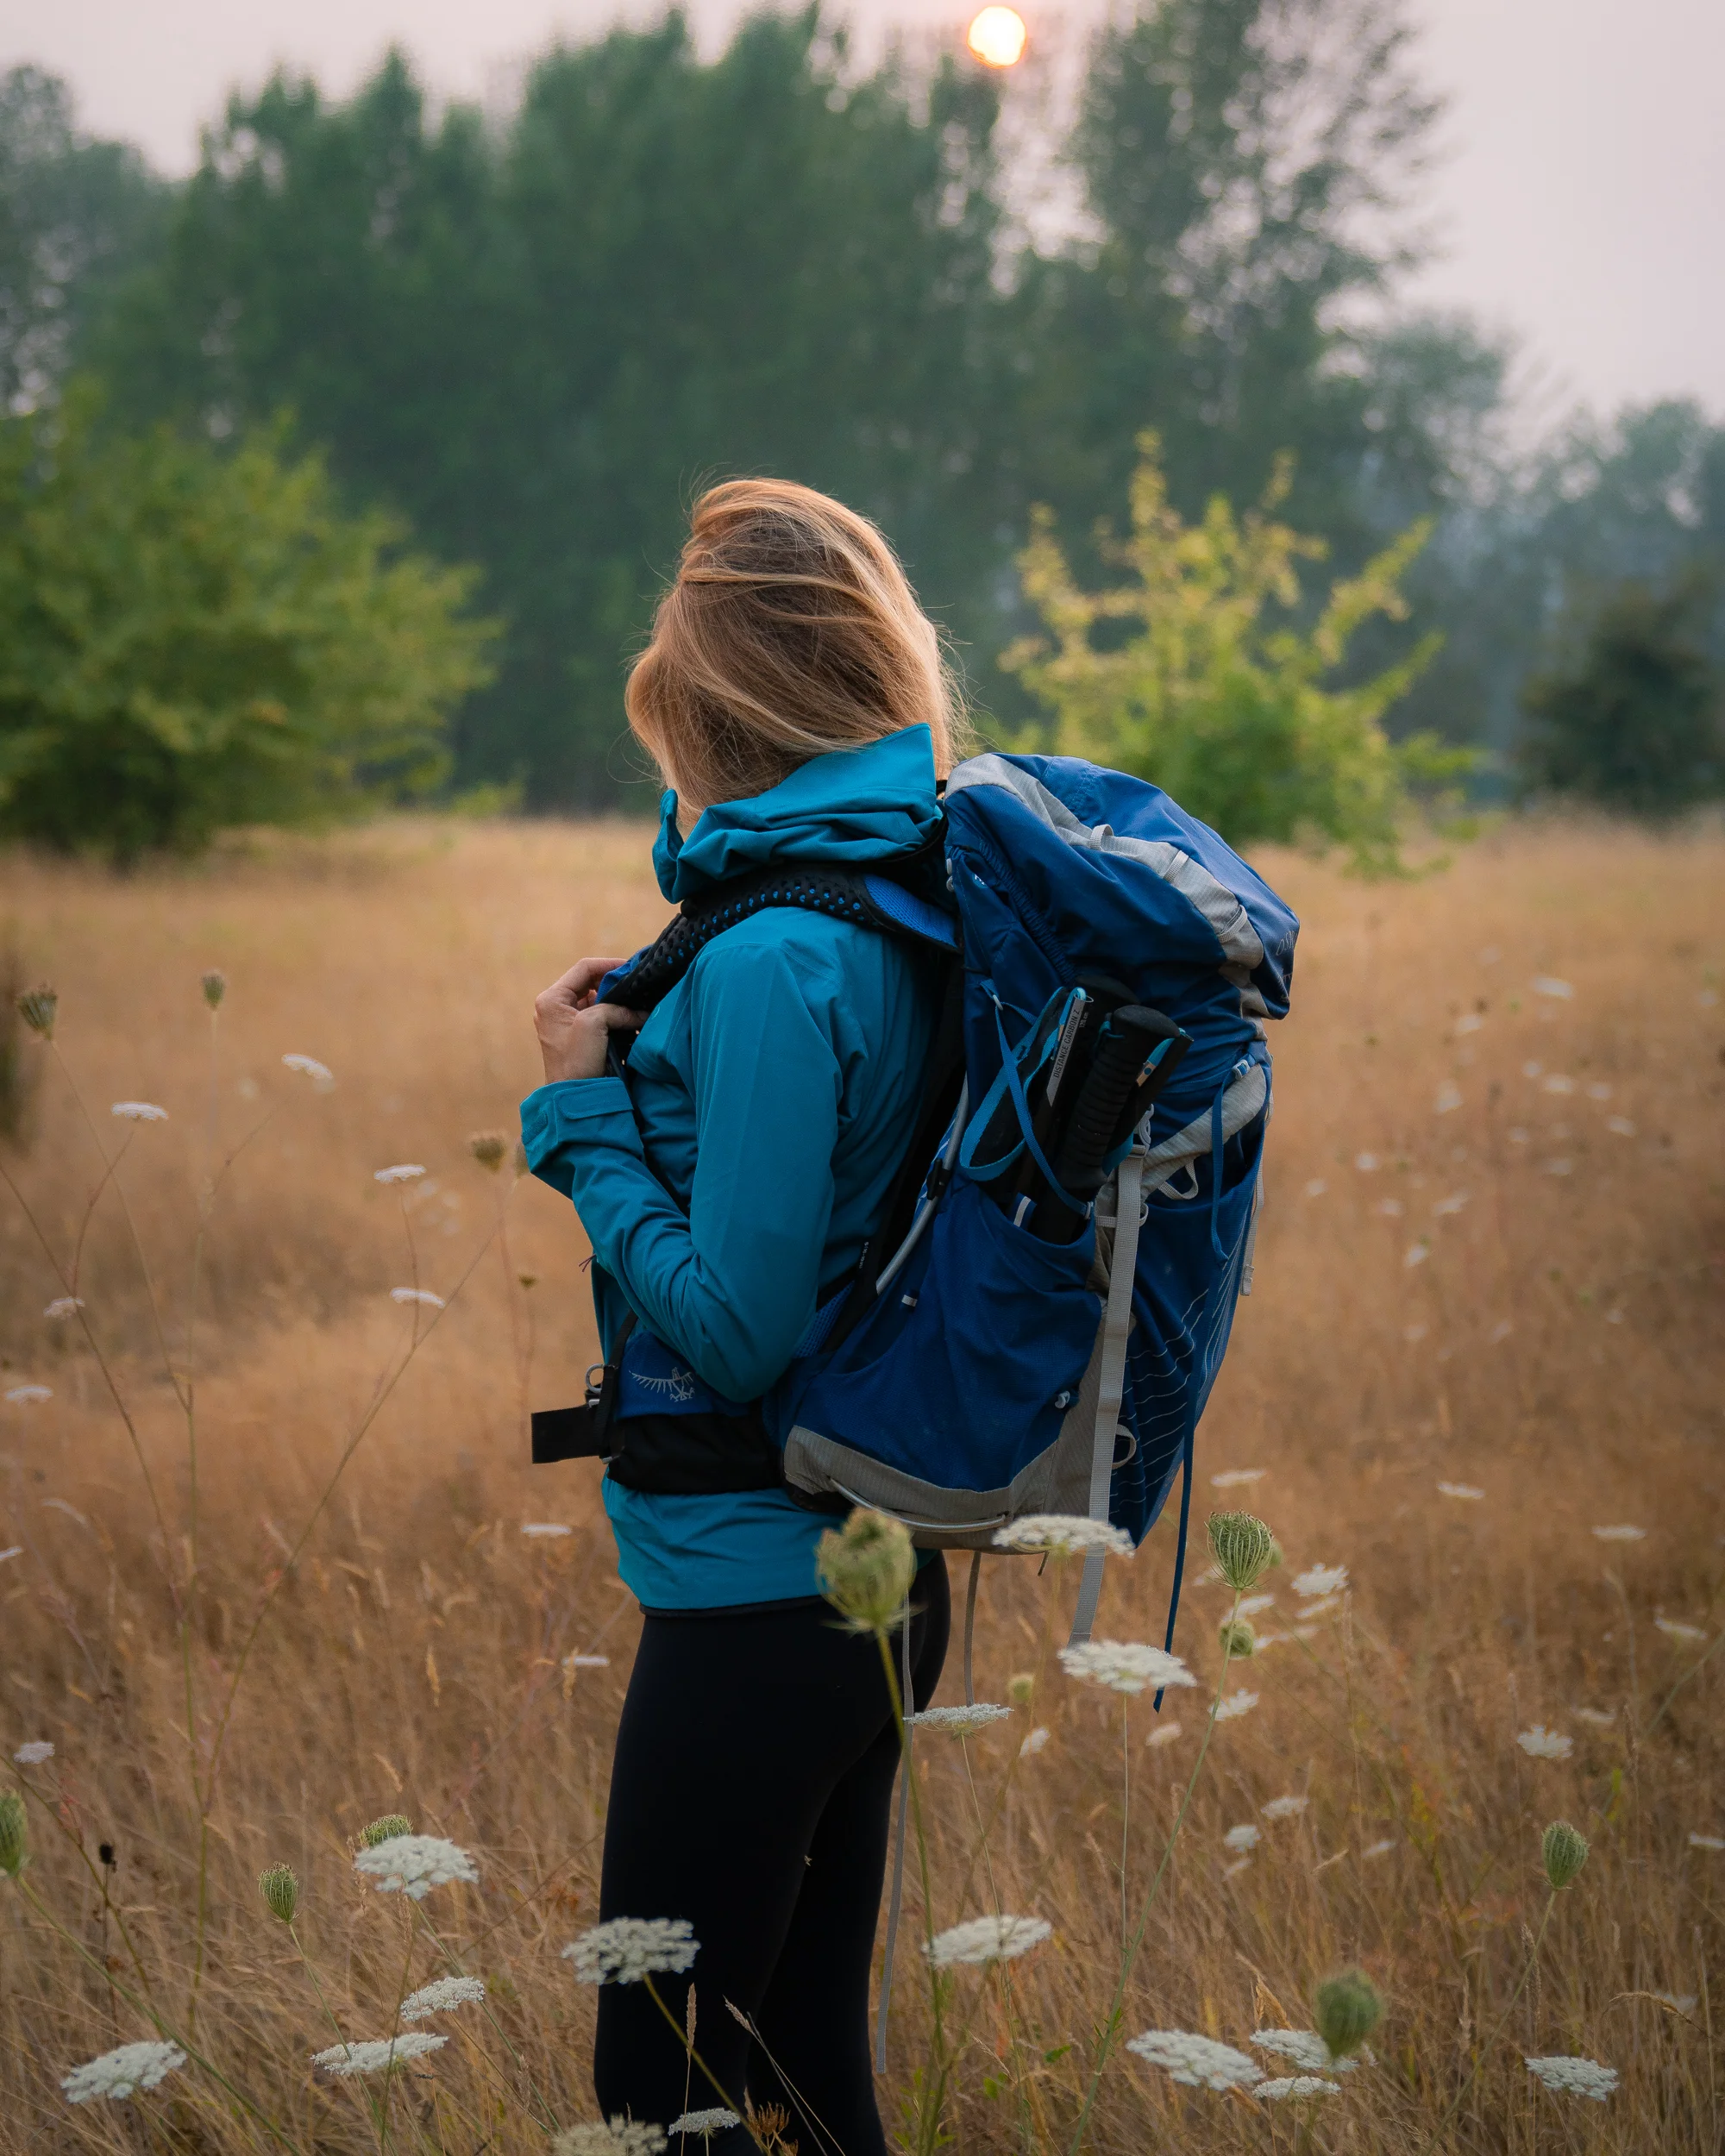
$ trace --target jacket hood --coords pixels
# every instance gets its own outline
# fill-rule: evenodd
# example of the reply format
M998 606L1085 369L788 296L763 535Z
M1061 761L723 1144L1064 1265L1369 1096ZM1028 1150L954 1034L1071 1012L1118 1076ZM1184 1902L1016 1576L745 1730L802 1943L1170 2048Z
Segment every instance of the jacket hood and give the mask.
M744 872L791 861L842 862L875 862L913 850L932 835L941 814L929 727L918 724L860 748L813 757L778 785L756 796L716 805L702 813L684 841L675 823L676 795L668 789L662 797L661 826L652 853L659 886L667 899L678 904Z

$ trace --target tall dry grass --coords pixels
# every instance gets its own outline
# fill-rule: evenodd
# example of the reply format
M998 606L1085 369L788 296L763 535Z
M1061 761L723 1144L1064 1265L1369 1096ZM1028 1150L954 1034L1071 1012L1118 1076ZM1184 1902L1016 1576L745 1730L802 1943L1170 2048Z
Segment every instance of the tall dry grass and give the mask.
M611 1738L636 1631L586 1466L526 1467L522 1406L574 1399L592 1349L578 1225L550 1193L487 1176L464 1150L534 1082L530 998L572 955L644 938L663 918L637 830L415 824L310 844L272 843L128 881L13 859L0 866L0 939L61 992L59 1051L22 1053L22 1143L0 1151L5 1382L51 1387L50 1401L1 1403L0 1736L57 1747L32 1768L30 1890L70 1937L0 1881L0 2147L262 2149L270 2136L208 2077L188 2071L139 2103L69 2108L59 2077L105 2046L143 2034L141 1987L299 2150L375 2147L373 2117L306 2064L331 2035L300 1963L253 1887L261 1865L288 1861L304 1883L299 1933L348 2034L386 2034L410 1943L400 1900L360 1890L349 1854L367 1820L395 1809L476 1852L482 1884L440 1890L411 1951L415 1982L455 1963L486 1977L498 2028L464 2014L423 2076L398 2085L392 2134L431 2149L541 2149L544 2116L587 2118L591 2002L557 1952L593 1912ZM1366 888L1292 856L1266 864L1306 920L1293 1019L1282 1030L1258 1283L1200 1438L1198 1512L1242 1498L1271 1521L1289 1556L1260 1628L1295 1632L1291 1573L1318 1560L1351 1569L1346 1601L1234 1673L1259 1703L1218 1729L1132 1984L1123 2028L1184 2027L1240 2044L1263 2022L1307 2027L1314 1982L1358 1959L1389 1999L1377 2057L1310 2126L1311 2146L1365 2151L1719 2148L1719 1948L1725 1819L1714 1642L1721 1634L1722 919L1725 850L1717 839L1527 828L1481 843L1428 881ZM981 1695L1041 1667L1032 1707L969 1745L1003 1902L1054 1920L1055 1938L1013 1967L1013 2018L981 1972L960 1972L966 2039L948 2119L961 2149L1067 2145L1121 1935L1121 1703L1052 1670L1042 1645L1070 1591L1004 1557L985 1568L977 1648ZM1100 2150L1270 2148L1305 2129L1245 2098L1184 2090L1117 2051L1092 2124ZM1151 1876L1203 1719L1186 1694L1162 1718L1130 1709L1129 1899ZM920 1743L938 1924L984 1910L963 1753ZM1172 1517L1107 1582L1101 1630L1158 1639L1171 1564ZM1545 1902L1538 1830L1566 1814L1594 1842L1500 2034ZM1521 2056L1565 2051L1613 2064L1622 2082L1603 2107L1540 2094ZM926 2048L925 2005L900 1964L888 2115ZM1196 1586L1176 1643L1212 1679L1224 1589ZM25 1208L60 1263L78 1242L90 1336L39 1313L64 1290ZM1572 1740L1568 1759L1530 1758L1515 1739L1538 1722ZM198 1326L186 1323L201 1199L235 1147L205 1213ZM119 1099L160 1101L171 1121L133 1127L107 1113ZM373 1171L402 1160L430 1170L404 1203ZM183 1407L191 1386L198 1461L195 1556ZM279 1065L296 1050L332 1068L327 1094ZM215 966L230 983L213 1029L198 979ZM397 1306L388 1291L417 1282L450 1307ZM1251 1822L1262 1839L1243 1865L1222 1837ZM207 1940L194 1972L201 1834Z

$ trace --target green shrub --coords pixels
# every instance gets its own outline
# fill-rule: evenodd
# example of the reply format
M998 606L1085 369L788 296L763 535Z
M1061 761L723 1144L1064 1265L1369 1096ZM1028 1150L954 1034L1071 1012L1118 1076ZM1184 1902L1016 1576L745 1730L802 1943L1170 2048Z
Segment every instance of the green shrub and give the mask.
M310 821L425 793L443 778L445 714L485 674L492 625L463 615L474 575L401 550L403 527L381 514L344 515L320 459L286 460L278 436L253 437L226 451L162 429L121 439L101 429L93 394L82 391L55 412L0 422L0 830L67 850L92 849L123 864L151 848L194 851L227 826Z
M1700 617L1709 592L1705 584L1692 578L1662 593L1634 582L1619 588L1602 605L1573 663L1530 680L1521 699L1529 724L1518 760L1528 792L1587 799L1623 814L1659 820L1725 792L1725 683L1702 642Z
M1145 434L1132 489L1130 536L1098 536L1103 558L1128 573L1117 587L1092 594L1078 589L1046 510L1037 511L1031 543L1019 561L1026 590L1053 637L1018 642L1001 659L1053 711L1052 747L1150 779L1233 843L1294 839L1343 844L1361 868L1394 868L1411 787L1465 769L1472 759L1427 736L1392 744L1379 722L1427 664L1440 640L1428 636L1402 661L1358 686L1330 689L1321 682L1343 663L1353 633L1372 614L1406 617L1399 581L1429 533L1417 523L1355 577L1336 583L1310 629L1290 625L1301 594L1297 564L1322 558L1326 545L1272 519L1290 481L1284 460L1259 507L1239 517L1224 497L1213 498L1201 523L1188 527L1169 504L1155 435Z

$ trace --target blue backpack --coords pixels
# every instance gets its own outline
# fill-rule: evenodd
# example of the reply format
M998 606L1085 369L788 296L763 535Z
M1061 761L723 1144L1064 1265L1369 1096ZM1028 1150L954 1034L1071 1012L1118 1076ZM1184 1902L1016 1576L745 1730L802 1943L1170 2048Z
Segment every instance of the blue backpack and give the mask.
M799 868L757 874L687 907L662 938L602 984L605 996L641 1008L658 999L714 935L765 905L813 906L957 955L922 1118L884 1224L851 1282L819 1310L787 1373L761 1402L718 1401L652 1335L632 1331L582 1408L534 1417L536 1460L596 1453L630 1486L663 1490L782 1486L800 1501L839 1513L865 1503L903 1518L921 1546L985 1548L1017 1517L1052 1512L1106 1520L1141 1542L1184 1466L1176 1598L1189 1518L1194 1435L1226 1346L1238 1295L1248 1291L1271 1073L1263 1022L1287 1012L1298 923L1286 906L1221 840L1153 786L1076 759L988 754L957 766L945 787L945 828L930 858L867 870ZM1036 1145L1025 1101L1076 988L1095 981L1173 1020L1189 1041L1172 1080L1114 1154L1076 1241L1043 1241L1002 1208L992 1189ZM1074 1638L1087 1636L1101 1583L1101 1560L1087 1563Z

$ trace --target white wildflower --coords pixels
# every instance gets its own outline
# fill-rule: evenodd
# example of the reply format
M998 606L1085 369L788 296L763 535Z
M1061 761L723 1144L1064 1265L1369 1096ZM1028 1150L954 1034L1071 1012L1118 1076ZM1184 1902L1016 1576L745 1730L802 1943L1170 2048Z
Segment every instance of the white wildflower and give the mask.
M1584 1706L1575 1708L1572 1711L1577 1719L1595 1727L1603 1728L1615 1728L1618 1718L1616 1713Z
M410 1182L424 1176L427 1171L422 1163L398 1163L374 1172L373 1179L384 1185L398 1185Z
M67 1295L53 1299L45 1307L43 1316L49 1320L60 1321L68 1319L78 1310L85 1307L84 1300L76 1296Z
M36 1383L26 1383L11 1388L5 1392L4 1398L8 1402L16 1404L38 1404L53 1398L52 1388Z
M670 2122L667 2131L670 2134L694 2134L705 2139L715 2134L730 2130L741 2123L738 2115L724 2107L712 2107L707 2109L687 2112Z
M116 1118L133 1122L160 1122L168 1120L168 1112L156 1104L142 1101L133 1100L116 1102L111 1105L110 1113Z
M1534 993L1543 998L1566 1000L1574 998L1575 991L1573 985L1565 980L1546 975L1539 975L1533 978L1529 985Z
M1043 1750L1050 1740L1050 1730L1044 1727L1037 1727L1029 1732L1020 1745L1019 1756L1022 1758L1033 1757Z
M569 1536L573 1532L572 1527L563 1523L547 1521L523 1523L520 1531L523 1535L529 1538L559 1538Z
M1258 1594L1245 1597L1239 1602L1234 1614L1238 1618L1248 1620L1274 1605L1276 1599L1275 1594Z
M1440 1481L1437 1485L1439 1493L1453 1499L1475 1501L1483 1501L1486 1493L1479 1487L1458 1482Z
M1251 1861L1251 1857L1246 1854L1224 1865L1220 1876L1225 1880L1230 1880L1248 1869Z
M1403 1260L1404 1268L1411 1269L1425 1263L1430 1256L1430 1245L1423 1241L1408 1246L1404 1252Z
M1259 1657L1274 1647L1288 1643L1295 1636L1290 1633L1273 1632L1258 1634L1256 1639L1254 1652L1256 1657Z
M1657 1630L1673 1639L1689 1642L1701 1641L1707 1637L1705 1630L1692 1625L1659 1616L1655 1618L1654 1622Z
M0 1551L0 1564L6 1563L23 1553L23 1545L15 1545Z
M1379 1157L1370 1151L1363 1151L1356 1156L1353 1164L1357 1171L1363 1173L1375 1172L1380 1165Z
M1603 2103L1616 2087L1619 2078L1617 2071L1590 2059L1561 2056L1525 2059L1527 2070L1548 2089L1554 2092L1589 2098Z
M1304 1194L1308 1198L1314 1198L1326 1194L1328 1188L1327 1181L1322 1178L1313 1178L1305 1184Z
M1628 1543L1646 1539L1648 1530L1627 1522L1615 1525L1596 1526L1590 1530L1594 1537L1603 1541L1615 1543Z
M1315 2076L1302 2075L1264 2082L1257 2085L1252 2092L1257 2098L1268 2101L1300 2101L1320 2096L1340 2093L1337 2083Z
M452 2010L467 2003L477 2003L484 1999L486 1989L482 1979L461 1974L437 1979L410 1994L400 2004L400 2020L410 2021L423 2019L432 2014Z
M1374 1842L1361 1852L1364 1860L1376 1860L1390 1853L1396 1846L1393 1839L1385 1838Z
M1607 1119L1606 1128L1612 1133L1622 1137L1632 1138L1637 1135L1637 1125L1630 1118L1615 1114Z
M1162 1748L1176 1741L1182 1733L1182 1725L1176 1720L1162 1725L1146 1736L1145 1742L1147 1748L1157 1749Z
M396 1287L390 1291L392 1300L398 1304L423 1306L441 1310L446 1307L445 1300L430 1291L408 1287Z
M1566 1759L1573 1753L1573 1739L1569 1736L1548 1730L1543 1724L1536 1724L1529 1729L1518 1734L1515 1741L1530 1758L1552 1759Z
M937 1934L923 1950L937 1969L962 1965L982 1965L994 1960L1018 1959L1052 1935L1052 1924L1040 1918L1002 1915L970 1920Z
M1224 2090L1233 2087L1253 2088L1264 2078L1259 2068L1245 2053L1194 2033L1171 2030L1151 2030L1129 2040L1126 2047L1151 2065L1164 2068L1176 2083Z
M1149 1645L1101 1639L1061 1648L1058 1659L1070 1676L1101 1684L1127 1695L1135 1695L1150 1688L1194 1687L1197 1682L1182 1659Z
M906 1727L926 1727L959 1737L973 1734L1011 1715L1011 1707L983 1702L974 1703L931 1708L903 1716Z
M448 2043L448 2036L420 2031L400 2034L389 2040L370 2040L348 2044L340 2044L312 2055L311 2063L340 2078L359 2077L391 2070L405 2061L424 2056Z
M70 2103L83 2103L103 2096L117 2099L131 2096L137 2090L155 2088L167 2075L185 2065L186 2053L172 2042L146 2040L122 2045L74 2069L60 2084Z
M699 1951L690 1921L685 1919L618 1917L593 1927L561 1951L563 1958L572 1961L578 1981L589 1984L633 1983L654 1974L686 1972Z
M586 1668L606 1668L610 1666L610 1658L607 1655L593 1653L572 1652L562 1658L561 1666L568 1670Z
M1272 1821L1280 1821L1297 1816L1308 1808L1309 1798L1301 1795L1288 1795L1269 1801L1261 1808L1263 1816Z
M1256 1824L1248 1822L1231 1827L1222 1836L1224 1846L1236 1854L1251 1851L1258 1846L1261 1839L1261 1832Z
M1725 1851L1725 1838L1691 1831L1688 1837L1688 1843L1690 1847L1710 1852Z
M446 1839L412 1833L396 1835L355 1853L354 1869L374 1880L380 1891L404 1891L410 1900L423 1900L434 1887L459 1881L477 1884L480 1874L474 1858L459 1846Z
M1469 1193L1465 1189L1452 1193L1433 1204L1432 1211L1434 1217L1452 1217L1459 1213L1469 1202Z
M1235 1469L1220 1472L1211 1476L1212 1486L1220 1490L1252 1484L1266 1477L1269 1471L1262 1469Z
M1259 1702L1260 1694L1245 1690L1226 1695L1215 1708L1214 1719L1218 1723L1239 1718L1253 1709Z
M1045 1551L1060 1555L1098 1551L1109 1555L1132 1557L1135 1547L1129 1534L1105 1521L1082 1515L1030 1514L1016 1520L994 1533L994 1545L1019 1552Z
M1255 2032L1251 2041L1258 2047L1286 2059L1301 2073L1346 2073L1354 2071L1364 2058L1369 2062L1371 2054L1364 2051L1358 2056L1332 2057L1321 2035L1314 2031L1284 2029L1261 2029Z
M584 2122L555 2135L552 2143L553 2156L658 2156L667 2147L665 2132L656 2125L630 2120L619 2114L612 2116L608 2122Z
M1433 1112L1440 1114L1449 1112L1459 1108L1463 1104L1463 1098L1459 1087L1451 1079L1441 1082L1434 1097Z
M1344 1565L1328 1565L1318 1564L1311 1567L1295 1577L1292 1583L1293 1592L1303 1600L1325 1598L1346 1590L1349 1585L1348 1569Z
M1484 1017L1477 1012L1467 1012L1456 1018L1453 1030L1458 1035L1471 1034L1482 1029L1484 1024Z
M314 1057L298 1053L283 1055L281 1061L285 1067L310 1079L315 1091L328 1092L335 1084L333 1075L327 1066Z
M20 1746L12 1756L16 1763L22 1765L32 1766L42 1764L53 1756L55 1748L52 1742L42 1740L31 1740Z
M1543 1079L1542 1090L1551 1094L1565 1096L1572 1094L1576 1090L1576 1081L1566 1074L1551 1073Z

